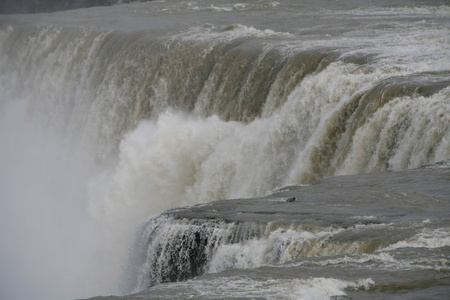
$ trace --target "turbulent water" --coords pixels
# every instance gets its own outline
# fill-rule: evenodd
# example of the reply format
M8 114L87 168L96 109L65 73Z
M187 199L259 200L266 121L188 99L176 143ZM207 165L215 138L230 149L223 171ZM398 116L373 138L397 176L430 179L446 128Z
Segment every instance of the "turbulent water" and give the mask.
M225 200L184 208L170 210L149 220L138 233L129 265L135 275L129 282L136 292L151 287L145 291L120 299L186 299L190 296L196 299L234 298L271 299L324 299L338 297L342 299L382 299L398 297L402 299L446 299L450 288L450 277L448 273L449 231L450 165L448 161L419 169L400 172L334 177L309 185L287 187L265 197L233 200ZM193 280L185 280L207 273ZM169 285L163 282L178 282Z
M450 242L450 26L450 7L443 1L318 1L151 1L40 14L0 15L0 299L68 299L115 294L131 299L154 298L234 298L305 299L386 298L445 299L450 292L449 260ZM284 201L295 195L295 202Z

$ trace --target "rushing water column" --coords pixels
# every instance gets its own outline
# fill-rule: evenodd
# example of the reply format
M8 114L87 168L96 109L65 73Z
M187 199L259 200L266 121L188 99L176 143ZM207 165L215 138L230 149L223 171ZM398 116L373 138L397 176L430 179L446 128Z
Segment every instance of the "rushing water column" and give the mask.
M404 188L393 196L388 189L383 192L346 194L336 186L334 198L323 189L309 200L330 199L330 210L338 210L351 198L355 211L328 218L328 213L314 212L316 222L276 223L290 218L285 208L274 214L281 220L269 220L265 223L251 222L238 210L233 217L212 214L207 220L170 212L147 222L148 218L168 209L226 199L263 197L278 188L302 185L315 186L318 180L340 175L403 171L446 160L450 157L450 74L448 34L448 6L436 1L425 5L399 1L395 5L371 2L366 5L317 1L313 4L300 1L243 3L163 2L154 1L31 15L0 15L0 128L1 246L0 289L5 298L69 299L97 294L120 293L117 281L123 270L134 270L125 288L138 290L160 282L184 280L205 273L220 274L229 268L246 277L250 269L278 265L305 257L299 254L361 255L387 247L401 248L399 243L410 245L428 235L427 243L440 235L446 241L447 230L439 213L420 201L427 198L445 207L446 166L431 175L419 168L437 182L438 191L416 199ZM404 239L384 241L374 237L379 233L363 226L382 227L397 220ZM346 287L360 287L369 282L367 278L335 278L336 290L329 295L337 295ZM267 203L288 204L279 199L257 199L251 205L262 217ZM235 254L242 249L252 251L263 244L268 253L260 253L257 260ZM137 231L143 234L135 238L142 249L133 249L136 260L124 261ZM178 257L171 254L180 240L191 247ZM359 190L367 177L358 174L348 190ZM424 215L416 216L411 200L423 204ZM298 194L291 207L293 211L305 210ZM387 260L399 261L394 252L377 255ZM431 250L437 259L424 268L437 268L434 262L446 260ZM311 284L303 278L292 278L292 284ZM394 212L384 208L395 197ZM286 239L293 235L297 243L291 247ZM407 184L419 184L414 174ZM306 251L315 245L324 251ZM150 276L149 267L161 271ZM408 232L408 221L416 230ZM319 273L311 273L312 278L321 278ZM406 212L396 206L403 202ZM160 235L170 238L166 245ZM177 226L167 221L175 217ZM372 207L370 214L362 208Z

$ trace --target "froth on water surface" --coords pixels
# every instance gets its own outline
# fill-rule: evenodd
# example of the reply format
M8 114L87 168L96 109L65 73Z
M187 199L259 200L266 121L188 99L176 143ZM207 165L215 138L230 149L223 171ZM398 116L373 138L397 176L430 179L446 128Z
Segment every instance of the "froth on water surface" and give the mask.
M448 161L410 171L334 177L304 186L291 186L262 198L227 200L169 210L149 220L138 233L129 264L129 287L142 292L119 299L155 298L160 299L186 299L191 296L201 299L220 297L284 299L326 299L335 297L352 298L383 299L387 297L429 297L433 299L445 299L450 287L448 252L450 248L449 206L450 192L448 185L450 175ZM289 197L295 197L295 201L285 202Z

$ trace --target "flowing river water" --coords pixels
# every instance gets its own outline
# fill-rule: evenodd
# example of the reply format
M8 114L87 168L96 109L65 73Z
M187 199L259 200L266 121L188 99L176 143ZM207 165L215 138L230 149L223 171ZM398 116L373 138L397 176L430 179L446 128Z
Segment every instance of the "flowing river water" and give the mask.
M450 8L445 1L220 1L156 1L127 3L49 13L0 15L0 294L2 299L68 299L113 295L110 299L354 299L447 299L450 289L449 260L450 248Z

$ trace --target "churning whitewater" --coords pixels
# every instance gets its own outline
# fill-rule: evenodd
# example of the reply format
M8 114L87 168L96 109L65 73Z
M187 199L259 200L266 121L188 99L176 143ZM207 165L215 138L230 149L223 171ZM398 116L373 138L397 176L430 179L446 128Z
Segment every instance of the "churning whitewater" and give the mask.
M450 7L443 1L313 1L259 1L248 3L225 1L145 1L49 13L0 15L0 299L70 299L116 294L118 299L253 298L280 299L413 298L444 299L450 291L449 263L450 243L450 38Z

